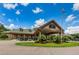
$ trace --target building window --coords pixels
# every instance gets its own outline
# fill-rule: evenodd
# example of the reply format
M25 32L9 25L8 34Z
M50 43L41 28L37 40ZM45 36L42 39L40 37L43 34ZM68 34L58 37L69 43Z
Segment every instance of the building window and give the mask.
M55 29L57 27L53 24L51 24L50 23L49 28Z

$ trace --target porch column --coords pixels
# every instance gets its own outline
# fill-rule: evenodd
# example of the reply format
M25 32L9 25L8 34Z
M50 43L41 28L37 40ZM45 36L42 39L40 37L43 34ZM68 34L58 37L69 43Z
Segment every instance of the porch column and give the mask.
M24 35L24 41L25 39L25 33Z

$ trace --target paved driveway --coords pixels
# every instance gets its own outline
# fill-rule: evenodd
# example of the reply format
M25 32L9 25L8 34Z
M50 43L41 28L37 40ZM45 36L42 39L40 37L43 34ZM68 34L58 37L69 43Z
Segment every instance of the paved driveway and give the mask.
M79 47L75 47L63 48L51 48L37 47L29 47L21 46L17 46L15 45L16 41L14 40L10 40L12 41L0 41L0 55L78 55L79 53Z

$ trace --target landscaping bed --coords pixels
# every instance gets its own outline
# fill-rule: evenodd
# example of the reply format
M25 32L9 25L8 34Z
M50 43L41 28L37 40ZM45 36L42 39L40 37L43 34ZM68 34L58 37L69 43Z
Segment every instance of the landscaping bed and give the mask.
M79 42L71 42L59 44L55 43L48 43L44 44L31 42L17 42L16 45L21 46L28 46L41 47L70 47L79 46Z
M61 35L57 35L47 36L43 34L39 33L37 40L36 40L33 42L17 42L16 45L23 46L28 46L41 47L70 47L79 46L79 42L73 42L73 40L77 38L79 38L79 37L78 33L77 35L63 35L61 39ZM70 42L71 40L72 42Z

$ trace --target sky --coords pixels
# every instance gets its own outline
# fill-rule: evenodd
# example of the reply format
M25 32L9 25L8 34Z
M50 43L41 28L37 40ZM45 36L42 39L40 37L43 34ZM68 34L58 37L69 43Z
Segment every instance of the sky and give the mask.
M11 29L22 28L26 29L31 28L35 28L41 26L47 22L51 21L49 20L54 20L64 29L65 33L71 33L69 34L74 33L78 33L79 31L79 4L77 3L0 3L0 23L4 25L6 28Z

